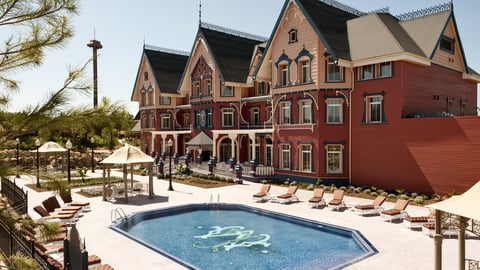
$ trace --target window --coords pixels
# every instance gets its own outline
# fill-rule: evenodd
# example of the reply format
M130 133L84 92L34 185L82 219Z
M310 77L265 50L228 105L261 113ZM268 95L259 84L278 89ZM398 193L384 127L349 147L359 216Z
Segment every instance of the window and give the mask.
M161 96L160 99L160 104L165 105L170 105L171 103L171 97L165 96Z
M212 89L211 80L209 79L205 81L205 86L207 87L205 87L207 92L206 93L207 95L211 95L212 93Z
M289 43L294 43L298 41L297 32L297 30L295 29L291 29L288 33L289 39Z
M454 54L454 39L451 38L446 36L443 36L440 42L440 49L447 52L451 54Z
M183 116L183 126L185 127L189 127L190 125L190 114L188 113L184 113Z
M280 64L278 67L279 72L278 81L279 86L286 86L289 84L289 80L288 75L289 77L289 71L288 64Z
M212 112L211 110L207 110L206 121L206 126L211 127L212 127Z
M148 128L148 126L147 115L145 114L142 115L142 120L141 127L144 128Z
M148 104L146 105L154 105L153 95L153 91L152 89L148 91Z
M142 106L145 106L146 104L146 94L145 90L142 90L141 93L141 102L140 102Z
M367 66L362 66L360 69L360 75L359 79L362 80L366 80L375 78L374 77L374 65L365 65Z
M201 113L198 111L196 111L195 114L195 126L197 127L201 126L202 121L201 118Z
M233 114L234 114L233 110L229 109L225 109L223 110L222 111L222 126L225 127L233 127Z
M251 108L250 111L250 124L256 126L258 126L260 123L260 115L259 108Z
M378 77L382 78L384 77L388 77L392 76L392 63L390 62L379 63L379 72Z
M223 89L222 96L230 96L228 97L234 96L234 87L232 86L224 86Z
M148 127L154 128L156 127L155 122L155 114L156 113L152 112L150 118L150 126Z
M382 105L383 97L381 96L370 96L366 98L367 106L367 121L365 122L372 123L381 123L382 121Z
M334 98L328 98L326 102L327 106L327 110L326 121L329 124L339 124L343 123L343 119L342 100L337 98L333 99Z
M257 96L270 95L270 84L267 82L263 82L263 81L261 82L257 82L257 86L256 93Z
M310 145L301 145L300 148L301 152L300 157L301 157L300 166L301 164L300 170L302 171L311 172L312 168L311 169L312 161L312 154L311 149L312 151L312 146Z
M290 102L283 102L279 105L281 106L280 115L280 119L279 123L282 124L290 124L291 122L291 109Z
M164 129L169 129L170 127L170 115L168 114L162 114L161 117L161 128Z
M200 88L200 82L194 82L193 85L193 96L199 96L201 95Z
M148 81L148 72L144 72L144 81Z
M303 60L299 62L300 71L299 78L299 83L307 83L311 82L310 61L308 58L307 60Z
M327 77L326 75L327 82L338 82L343 81L343 68L337 65L332 58L328 58L327 61L327 67L326 69L327 73Z
M299 102L300 114L300 120L299 122L303 124L308 124L312 123L312 108L311 104L312 104L311 100L303 100Z
M288 144L281 144L280 146L281 152L280 150L281 155L280 159L281 163L280 165L280 169L289 170L290 170L290 145Z
M343 149L343 145L335 144L331 144L333 145L326 145L327 169L327 173L342 173L343 171L342 156Z

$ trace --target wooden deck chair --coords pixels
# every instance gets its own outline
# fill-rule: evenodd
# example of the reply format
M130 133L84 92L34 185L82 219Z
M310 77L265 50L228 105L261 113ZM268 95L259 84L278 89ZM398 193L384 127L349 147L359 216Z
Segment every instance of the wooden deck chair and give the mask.
M375 198L371 204L354 205L354 209L355 213L362 216L367 215L377 215L381 214L379 213L384 210L381 206L384 202L386 199L386 197L380 195Z
M326 206L326 203L323 197L324 193L324 189L322 188L318 188L318 187L314 189L313 194L313 198L312 196L309 200L308 199L309 207L314 208L318 208L321 206Z
M268 201L269 195L269 191L271 187L271 185L269 184L263 184L261 187L260 191L258 193L254 194L252 198L254 202L257 202Z
M49 213L43 206L39 205L38 205L33 208L41 217L47 219L45 220L55 219L53 220L58 220L67 224L68 225L70 225L74 223L78 220L74 213L64 213L60 212L56 213Z
M435 222L435 211L431 210L429 214L424 216L412 216L414 217L409 216L404 218L404 223L407 228L413 230L418 229L422 229L423 225L431 223L432 224L436 223Z
M406 210L405 210L409 203L409 201L407 200L401 199L397 199L397 200L393 208L381 212L381 216L386 220L387 220L392 223L392 220L396 220L404 218L408 216L408 214Z
M329 209L338 211L342 208L345 208L346 206L345 202L343 200L344 194L344 190L338 189L336 189L333 194L333 199L328 202L328 205Z
M292 186L289 186L286 192L286 193L276 196L275 201L276 201L283 204L294 202L298 202L299 201L297 196L295 194L298 189L298 186L294 185L290 185Z

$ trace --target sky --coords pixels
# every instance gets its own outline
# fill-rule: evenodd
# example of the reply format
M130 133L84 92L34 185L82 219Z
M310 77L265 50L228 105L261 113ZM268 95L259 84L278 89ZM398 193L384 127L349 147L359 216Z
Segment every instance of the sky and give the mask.
M134 115L138 112L138 102L131 102L131 97L142 54L144 44L164 48L190 52L198 29L199 13L199 0L177 0L173 1L157 0L139 0L135 1L119 0L80 0L79 14L72 18L75 31L74 37L61 49L48 50L41 67L16 73L16 79L21 81L19 92L12 96L12 100L6 110L11 111L19 111L46 99L48 94L59 89L67 76L68 67L79 67L92 58L93 52L86 44L92 39L99 40L104 47L98 51L98 96L99 104L104 96L115 102L124 104L130 113ZM201 0L201 21L265 37L270 37L285 0ZM478 47L480 40L480 29L477 23L480 0L454 0L454 12L464 52L469 66L480 73L480 51ZM396 15L445 3L450 0L339 0L340 2L365 12L389 7L391 14ZM93 106L93 95L75 96L74 104ZM91 63L87 68L86 76L93 81L93 67Z

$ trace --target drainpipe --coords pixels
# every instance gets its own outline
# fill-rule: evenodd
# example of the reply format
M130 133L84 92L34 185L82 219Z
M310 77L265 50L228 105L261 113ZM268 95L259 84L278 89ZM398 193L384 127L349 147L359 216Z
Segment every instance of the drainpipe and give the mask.
M353 67L351 67L351 74L352 86L350 91L349 92L349 104L350 102L349 111L349 184L351 184L352 178L352 94L355 89L355 79Z

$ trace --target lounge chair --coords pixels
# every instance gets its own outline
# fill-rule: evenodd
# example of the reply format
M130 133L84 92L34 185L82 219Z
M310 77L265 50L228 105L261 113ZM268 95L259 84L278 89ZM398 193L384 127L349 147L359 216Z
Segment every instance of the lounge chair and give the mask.
M308 200L309 206L309 207L314 208L318 208L321 206L326 206L326 203L323 197L324 193L324 189L322 188L315 188L313 193L313 197L312 197Z
M268 201L269 197L269 192L271 185L269 184L263 184L259 192L255 194L254 194L252 198L254 202L259 202Z
M362 216L367 215L379 215L381 211L385 210L380 206L383 204L386 199L386 197L380 195L375 198L371 204L367 204L355 205L353 209L355 213Z
M52 196L41 202L43 203L42 204L49 213L74 213L77 217L81 216L83 211L81 206L69 206L61 207L56 197Z
M328 206L330 210L335 210L339 211L341 208L345 208L346 206L345 202L343 200L344 194L344 190L338 189L336 189L333 194L333 199L328 202Z
M38 205L33 208L42 218L49 220L51 219L58 220L67 224L68 225L75 223L78 219L75 214L75 213L68 212L49 213L43 206L39 205Z
M286 193L277 196L271 201L276 202L280 202L278 203L284 204L293 202L297 202L299 201L297 196L295 194L298 189L298 186L294 185L290 185L292 186L289 186L286 192Z
M381 216L386 220L387 220L392 223L392 220L396 220L408 217L408 214L406 210L405 210L409 203L409 201L407 200L401 199L397 199L396 203L392 209L385 210L381 212Z
M420 229L422 228L424 224L432 223L433 225L435 222L435 212L436 211L432 210L429 215L423 216L416 216L410 217L412 216L406 217L404 219L404 223L406 227L413 230L414 229Z

